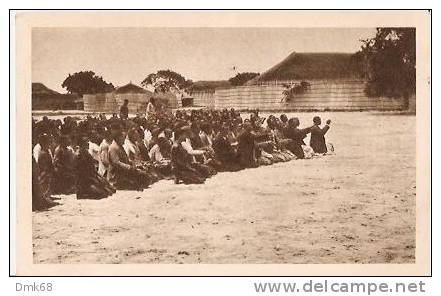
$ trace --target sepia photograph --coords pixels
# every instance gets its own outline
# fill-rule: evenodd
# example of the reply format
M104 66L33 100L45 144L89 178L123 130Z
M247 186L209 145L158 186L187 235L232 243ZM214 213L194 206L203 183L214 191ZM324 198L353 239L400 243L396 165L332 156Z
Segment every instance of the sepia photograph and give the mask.
M28 11L17 17L17 53L26 48L28 55L17 54L17 117L22 119L23 145L17 144L17 179L28 187L18 199L17 222L26 221L19 235L25 236L17 253L17 261L37 268L54 267L54 274L89 274L80 265L121 266L151 266L168 268L166 274L201 274L201 268L221 268L207 274L254 274L250 271L227 272L227 266L262 266L262 272L301 266L340 268L340 274L352 273L345 266L353 267L360 274L383 274L390 268L396 274L412 273L427 274L430 263L430 191L429 164L430 62L429 13L425 11L389 12L358 12L361 16L354 21L354 12L260 11L239 12L181 11L122 12L64 12L52 12L53 20ZM26 25L25 41L19 43L20 16ZM375 266L384 266L378 271L362 271ZM313 274L331 273L330 268ZM26 179L19 167L28 170ZM68 268L56 272L59 265Z

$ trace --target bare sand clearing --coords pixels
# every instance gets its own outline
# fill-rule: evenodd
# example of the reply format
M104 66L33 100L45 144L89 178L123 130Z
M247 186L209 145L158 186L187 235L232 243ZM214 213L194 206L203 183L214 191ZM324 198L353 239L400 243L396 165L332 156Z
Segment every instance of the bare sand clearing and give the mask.
M294 161L232 173L220 173L201 185L176 185L171 181L161 181L143 192L120 191L112 197L102 200L76 200L74 195L61 197L62 204L48 211L33 213L34 262L39 263L388 263L411 263L415 261L415 174L415 116L374 113L321 113L322 119L332 118L333 122L327 137L335 145L337 154L318 159ZM304 113L299 116L303 127L312 121L313 113Z

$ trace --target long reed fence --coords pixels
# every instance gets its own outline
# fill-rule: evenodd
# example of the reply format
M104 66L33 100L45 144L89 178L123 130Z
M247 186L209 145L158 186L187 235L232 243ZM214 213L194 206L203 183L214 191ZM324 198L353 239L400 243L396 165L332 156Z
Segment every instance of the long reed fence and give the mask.
M362 80L311 80L309 88L303 93L294 95L289 101L284 101L283 91L287 89L284 84L292 83L301 81L285 81L271 82L266 84L243 86L227 88L220 88L210 91L193 92L194 101L194 105L216 108L234 108L240 110L254 109L267 110L343 110L347 111L370 110L380 110L384 111L393 110L401 110L406 107L405 100L376 97L367 97L364 92L366 82Z

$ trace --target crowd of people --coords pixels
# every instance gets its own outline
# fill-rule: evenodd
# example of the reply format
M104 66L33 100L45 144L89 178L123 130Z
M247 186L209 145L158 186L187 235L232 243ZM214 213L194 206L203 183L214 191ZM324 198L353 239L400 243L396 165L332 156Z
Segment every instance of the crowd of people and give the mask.
M88 116L83 119L66 116L63 120L44 117L40 120L32 119L33 163L32 168L33 210L41 210L57 205L57 198L53 195L64 194L76 194L78 199L99 199L107 197L119 190L143 190L160 179L171 179L177 184L201 184L218 172L230 172L297 159L310 158L332 152L334 147L325 141L325 135L329 129L331 121L327 120L323 127L319 116L314 117L312 125L301 130L299 118L289 118L285 115L262 117L257 109L244 118L236 109L222 110L205 109L186 111L178 110L174 113L150 109L146 115L128 116L127 101L121 108L119 115L115 114L108 118L103 114ZM308 146L303 140L310 133L310 142Z

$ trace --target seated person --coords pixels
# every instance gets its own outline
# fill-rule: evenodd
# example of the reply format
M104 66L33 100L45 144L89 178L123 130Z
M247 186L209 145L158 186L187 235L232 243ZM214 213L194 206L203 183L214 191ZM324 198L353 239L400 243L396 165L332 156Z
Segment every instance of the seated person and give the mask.
M93 131L91 137L90 135L88 151L96 162L96 164L98 164L100 160L100 150L99 145L101 144L101 140L97 133Z
M114 139L109 148L109 160L110 164L108 173L111 184L118 189L135 190L139 190L141 191L149 186L151 182L148 176L144 171L137 168L129 159L123 147L126 136L121 130L115 130L113 136Z
M212 147L214 138L212 126L208 123L203 123L201 126L200 138L202 142L203 146L208 147Z
M134 143L138 148L140 152L141 158L144 161L148 161L150 160L149 155L149 151L148 147L143 140L144 131L139 127L135 128L135 132L136 131L134 139Z
M38 211L45 210L54 206L58 205L60 204L52 200L50 187L51 183L50 177L45 180L45 176L51 176L45 173L41 174L40 170L44 168L47 165L40 166L50 159L50 164L48 163L49 172L53 170L50 168L52 163L51 158L47 159L47 155L44 151L41 157L42 161L39 166L33 157L32 160L32 211ZM42 145L44 149L42 150L45 151L48 145L42 142L47 141L41 135L40 139L40 143L42 143L38 155L42 154L41 149Z
M190 127L185 126L181 128L183 138L184 136L186 141L181 142L181 146L192 156L192 166L197 170L206 178L208 178L216 174L217 172L214 167L209 164L210 158L206 156L208 156L207 149L203 147L199 149L193 149L191 138L194 138L193 132Z
M115 188L103 177L99 175L95 168L95 162L93 158L88 151L89 147L89 144L86 138L80 139L79 148L79 153L77 157L76 162L77 195L77 199L100 199L108 197L116 192Z
M150 159L155 167L162 175L167 176L171 175L171 150L172 146L169 141L166 137L159 137L157 142L152 148L149 153Z
M287 131L287 137L292 140L288 145L287 148L299 159L309 158L312 157L312 149L304 144L304 139L306 136L311 131L311 127L303 129L299 129L300 122L298 118L296 117L289 119Z
M102 176L106 178L107 178L107 174L109 166L109 147L113 140L110 131L106 130L104 133L104 137L99 147L99 156L100 154L99 160L100 158L98 169L98 173Z
M159 181L162 177L162 176L156 172L153 165L147 160L150 160L148 153L143 153L144 147L140 134L136 128L133 128L129 130L123 146L125 151L128 157L130 162L136 166L139 170L143 171L149 178L152 183ZM157 138L156 141L157 144Z
M75 173L74 154L73 150L70 146L70 137L64 135L59 138L59 144L56 148L54 152L54 181L54 194L71 194L75 193Z
M213 149L213 139L214 141L213 131L210 125L204 122L199 128L199 124L195 122L191 124L191 134L190 141L193 148L205 151L205 153L201 156L195 156L196 161L204 164L208 166L212 169L212 174L216 174L217 170L221 170L221 166L220 162L216 158L215 153ZM204 130L201 130L203 126Z
M231 123L228 127L228 131L227 138L229 142L230 142L233 147L237 147L238 143L237 137L236 133L234 129L234 125L232 124Z
M238 136L238 151L239 163L241 166L241 168L254 168L259 166L256 159L255 148L255 136L253 132L252 133L253 128L249 120L243 123L243 129L242 133Z
M144 159L139 148L137 144L139 141L138 137L139 135L136 129L132 128L133 129L130 129L124 142L123 146L124 150L128 157L130 161L136 164L139 164L144 161Z
M176 130L175 133L175 143L174 143L171 151L171 155L172 171L175 177L175 183L177 184L181 182L181 181L185 184L201 184L205 182L206 177L197 170L193 165L194 161L193 155L189 154L182 144L186 143L187 137L185 127Z
M54 170L52 154L50 148L51 141L50 136L46 134L42 134L39 139L40 148L36 152L35 158L36 164L36 175L37 173L36 181L39 185L40 191L41 196L45 199L54 199L51 195L53 194Z
M254 128L255 139L256 145L256 158L260 166L261 165L270 165L279 160L272 155L273 149L273 144L270 138L270 134L269 130L262 127L263 120L256 120L252 121Z
M280 122L281 128L280 126L282 133L285 133L288 126L288 118L286 114L281 114L280 117Z
M273 145L273 150L271 154L273 155L276 162L278 161L283 162L289 161L295 158L294 154L285 148L291 140L283 138L283 134L280 127L279 119L273 117L273 119L268 121L268 126L270 133L270 137Z
M220 171L237 171L241 169L240 165L238 161L238 156L236 152L228 138L229 130L228 126L225 123L221 130L214 140L213 144L213 148L217 159L220 163Z

